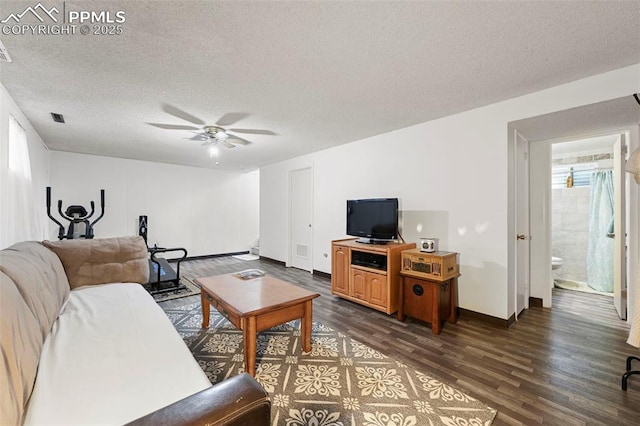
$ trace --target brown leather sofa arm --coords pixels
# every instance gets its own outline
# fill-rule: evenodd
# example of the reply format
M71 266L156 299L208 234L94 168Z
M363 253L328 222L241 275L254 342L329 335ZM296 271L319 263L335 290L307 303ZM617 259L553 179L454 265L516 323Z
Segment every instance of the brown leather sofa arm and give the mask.
M230 378L209 388L190 396L129 423L129 425L136 426L178 425L185 426L205 425L210 426L226 425L231 426L268 426L270 422L271 405L266 393L260 385L248 374L244 373Z

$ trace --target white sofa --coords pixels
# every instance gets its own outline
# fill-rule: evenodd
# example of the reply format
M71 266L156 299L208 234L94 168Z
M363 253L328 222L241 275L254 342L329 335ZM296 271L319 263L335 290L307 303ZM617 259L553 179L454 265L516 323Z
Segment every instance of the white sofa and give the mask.
M2 359L0 363L0 425L69 425L124 424L150 414L164 423L178 424L193 415L202 423L233 424L233 412L241 412L240 417L248 415L247 402L261 413L247 424L269 424L269 403L260 387L248 377L238 376L244 385L227 385L224 394L209 398L221 407L200 407L208 404L201 391L211 392L211 384L163 311L139 284L148 281L147 247L141 237L125 237L115 239L20 243L0 252L0 298ZM216 423L210 419L218 415L195 413L201 409L216 410L229 422ZM184 402L193 394L200 395L190 404ZM238 391L246 397L239 405L237 400Z

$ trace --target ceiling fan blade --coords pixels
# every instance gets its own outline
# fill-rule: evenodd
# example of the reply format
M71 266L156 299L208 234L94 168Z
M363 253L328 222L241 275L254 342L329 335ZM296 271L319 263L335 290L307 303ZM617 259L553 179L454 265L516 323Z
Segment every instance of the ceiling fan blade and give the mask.
M200 140L202 141L210 139L206 136L201 134L198 134L190 138L187 139L192 140Z
M231 142L237 144L244 145L248 145L253 143L245 139L238 137L239 136L229 134L230 143Z
M175 125L171 124L155 123L146 123L148 124L155 127L163 129L174 130L199 130L199 128L197 127L185 125Z
M247 134L268 135L277 135L277 134L269 130L259 129L238 129L235 128L231 129L227 129L230 131Z
M228 148L235 148L236 146L232 143L226 140L222 142L223 145Z
M206 140L200 145L202 146L206 146L212 144L212 140L210 139Z
M167 113L197 125L204 125L205 123L204 121L174 106L167 104L163 104L161 109Z
M243 119L250 115L251 114L238 112L236 113L228 113L221 117L215 124L218 126L225 127L233 124Z

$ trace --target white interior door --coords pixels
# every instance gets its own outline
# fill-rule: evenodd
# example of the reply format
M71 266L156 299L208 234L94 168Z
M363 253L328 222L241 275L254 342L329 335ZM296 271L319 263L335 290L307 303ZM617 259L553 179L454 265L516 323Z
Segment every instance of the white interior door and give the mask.
M516 174L515 178L516 204L515 210L516 218L516 254L515 258L516 272L515 310L516 318L522 310L529 307L530 279L530 239L529 216L529 142L520 135L516 129L515 134L516 145L515 156L515 166Z
M312 168L306 168L290 172L290 223L289 266L312 272L313 268L312 261L312 228L313 210L312 206L313 196Z
M614 306L620 318L627 319L627 299L626 276L626 241L625 218L625 173L624 169L625 161L624 149L625 145L625 135L621 134L615 142L613 147L614 159L613 180L614 178L614 235Z

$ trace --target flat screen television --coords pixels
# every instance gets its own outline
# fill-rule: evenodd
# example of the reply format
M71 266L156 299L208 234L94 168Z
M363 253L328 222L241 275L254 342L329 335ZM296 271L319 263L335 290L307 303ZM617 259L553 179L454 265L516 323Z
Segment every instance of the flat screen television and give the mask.
M377 243L384 243L398 238L398 198L377 198L371 199L347 200L347 225L346 234L352 236L359 237L358 242L374 244Z

